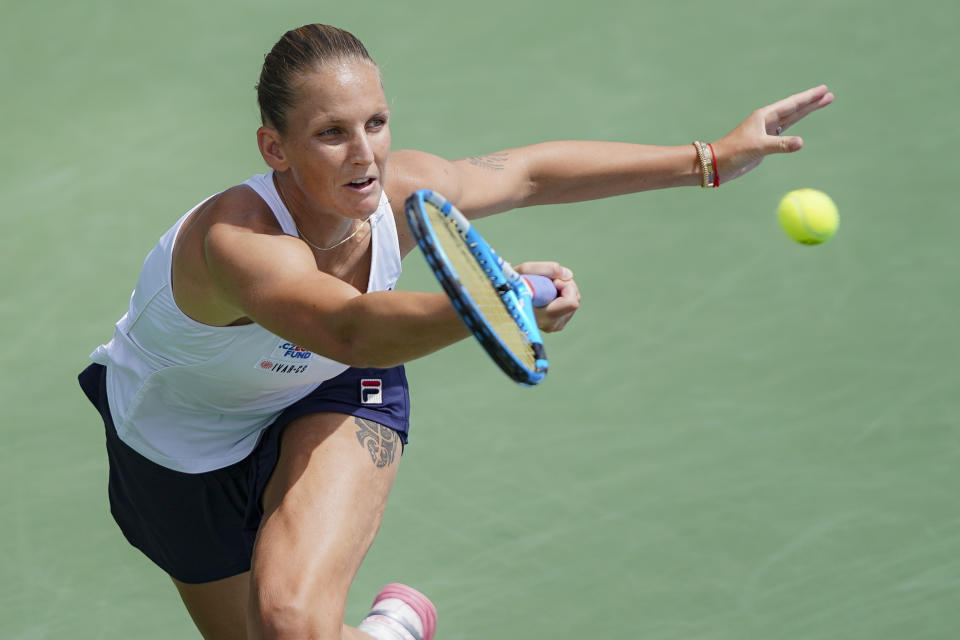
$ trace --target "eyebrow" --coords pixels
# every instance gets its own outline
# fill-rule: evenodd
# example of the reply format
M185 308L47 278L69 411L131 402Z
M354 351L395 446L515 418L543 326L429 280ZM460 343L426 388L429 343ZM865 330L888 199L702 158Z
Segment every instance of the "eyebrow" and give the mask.
M314 128L342 124L353 119L334 114L332 115L323 114L311 119L308 124L310 128ZM390 116L389 108L385 108L373 112L364 118L365 121L377 117Z

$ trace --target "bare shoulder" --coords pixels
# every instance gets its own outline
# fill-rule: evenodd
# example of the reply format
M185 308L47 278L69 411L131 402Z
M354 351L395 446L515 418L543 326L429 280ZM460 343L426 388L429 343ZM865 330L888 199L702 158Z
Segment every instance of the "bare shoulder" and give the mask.
M236 289L255 279L256 272L279 267L282 262L284 268L306 268L311 265L309 252L298 240L285 235L268 205L250 187L238 185L213 196L201 205L180 231L174 250L172 270L174 296L181 309L194 319L210 325L221 326L244 321L245 314L237 305Z
M384 188L392 209L396 223L401 255L405 255L414 248L415 242L409 231L404 210L405 199L413 192L420 189L432 189L453 202L459 198L460 188L455 169L450 162L438 156L426 152L411 150L402 150L391 153Z
M240 230L245 230L255 233L263 233L274 235L283 233L278 221L267 203L250 187L245 185L237 185L214 196L207 201L197 216L198 222L202 219L204 227L211 228L217 224L221 223Z
M315 262L309 250L300 240L286 234L268 204L251 188L245 185L239 185L220 193L205 204L205 210L198 212L196 223L198 228L194 237L202 243L201 247L209 261L211 254L221 254L225 251L242 254L254 247L262 248L263 252L273 251L279 255L271 256L272 261L292 258L315 267ZM250 262L252 256L244 256L244 263Z
M392 153L388 167L388 179L384 186L392 203L399 202L401 209L403 202L410 193L419 189L433 189L452 201L457 199L460 187L455 167L450 161L430 153L412 150L400 150Z
M202 243L199 247L208 263L225 258L238 264L263 266L281 263L288 267L301 263L313 270L317 267L311 252L301 241L284 233L269 205L249 186L240 185L222 192L208 202L209 208L198 213L196 239Z

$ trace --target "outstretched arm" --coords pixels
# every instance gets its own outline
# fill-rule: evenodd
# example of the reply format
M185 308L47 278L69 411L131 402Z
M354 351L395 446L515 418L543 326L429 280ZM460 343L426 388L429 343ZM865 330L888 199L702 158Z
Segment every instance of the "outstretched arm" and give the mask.
M694 145L668 146L643 145L615 142L555 141L448 162L426 153L400 151L394 155L393 183L387 185L395 202L416 188L433 188L453 202L468 217L475 218L519 207L589 200L660 188L698 185L701 181L700 163ZM803 146L800 137L783 137L779 134L811 113L830 104L834 97L825 86L819 86L758 109L727 135L713 143L721 183L729 182L756 167L769 154L795 152Z

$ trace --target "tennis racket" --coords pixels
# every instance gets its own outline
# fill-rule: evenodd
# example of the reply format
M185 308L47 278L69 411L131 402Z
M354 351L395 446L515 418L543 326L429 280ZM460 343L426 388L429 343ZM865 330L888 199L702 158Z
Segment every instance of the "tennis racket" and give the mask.
M419 190L410 195L405 202L405 211L409 226L430 267L468 328L499 367L515 381L525 385L536 385L547 375L548 363L540 333L534 317L533 306L545 306L558 295L552 280L544 276L520 275L492 249L461 212L440 195L430 190Z

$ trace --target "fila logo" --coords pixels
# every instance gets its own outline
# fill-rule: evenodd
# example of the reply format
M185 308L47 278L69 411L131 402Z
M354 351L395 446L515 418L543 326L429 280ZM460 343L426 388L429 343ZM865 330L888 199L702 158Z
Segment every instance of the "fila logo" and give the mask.
M361 379L360 384L361 404L383 404L382 387L382 379Z

